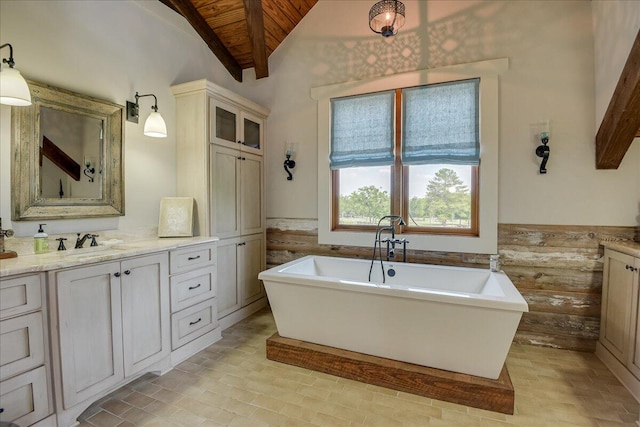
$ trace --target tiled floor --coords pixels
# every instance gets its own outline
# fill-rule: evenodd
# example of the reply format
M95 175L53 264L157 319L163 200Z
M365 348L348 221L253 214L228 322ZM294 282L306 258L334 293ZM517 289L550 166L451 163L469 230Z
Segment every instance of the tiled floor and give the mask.
M98 402L82 415L80 426L112 427L145 426L380 426L475 426L480 427L535 426L547 427L580 426L609 427L620 426L637 427L639 405L593 354L574 352L514 344L506 362L516 391L516 415L510 416L430 399L327 375L270 361L265 358L265 340L276 331L271 312L265 310L223 332L222 340L193 357L162 377L148 374Z

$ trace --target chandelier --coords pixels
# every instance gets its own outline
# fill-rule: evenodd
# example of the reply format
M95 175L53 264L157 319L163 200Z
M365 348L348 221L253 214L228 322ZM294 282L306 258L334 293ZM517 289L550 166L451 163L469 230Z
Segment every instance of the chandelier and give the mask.
M381 0L372 6L369 12L369 22L371 30L385 37L389 37L397 34L399 28L403 26L405 22L405 5L401 2L397 0Z

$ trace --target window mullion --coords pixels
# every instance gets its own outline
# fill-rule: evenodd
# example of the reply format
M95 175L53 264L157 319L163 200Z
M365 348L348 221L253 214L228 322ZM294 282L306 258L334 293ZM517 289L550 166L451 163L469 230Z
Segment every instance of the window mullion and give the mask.
M394 164L392 174L392 181L391 185L392 197L391 213L395 215L400 215L404 209L403 194L404 181L403 176L403 169L401 160L402 110L402 89L396 89L395 94L395 117L394 148Z

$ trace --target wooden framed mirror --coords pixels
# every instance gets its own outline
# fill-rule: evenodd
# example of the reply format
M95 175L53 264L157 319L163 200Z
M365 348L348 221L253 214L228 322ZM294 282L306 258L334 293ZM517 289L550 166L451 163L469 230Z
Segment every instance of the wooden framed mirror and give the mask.
M118 216L124 214L123 151L124 106L33 81L28 81L32 98L32 105L27 107L12 107L12 221Z

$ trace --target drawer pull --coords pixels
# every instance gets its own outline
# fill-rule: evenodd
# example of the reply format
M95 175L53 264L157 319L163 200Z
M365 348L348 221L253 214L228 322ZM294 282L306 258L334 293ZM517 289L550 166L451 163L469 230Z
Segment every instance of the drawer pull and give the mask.
M188 287L188 290L193 290L198 288L202 285L200 283L198 284L197 285Z
M198 320L194 321L189 323L190 326L192 326L198 323L202 320L202 318L198 318Z
M193 257L188 257L188 259L189 261L194 260L196 260L200 258L200 255Z

